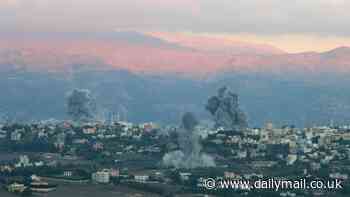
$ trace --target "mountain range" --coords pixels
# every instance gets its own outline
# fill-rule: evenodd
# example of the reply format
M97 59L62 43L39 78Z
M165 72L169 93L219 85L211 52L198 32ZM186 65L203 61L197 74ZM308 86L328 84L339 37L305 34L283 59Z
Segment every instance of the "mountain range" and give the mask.
M0 35L0 63L35 69L54 71L68 71L73 64L99 64L100 69L112 68L123 69L138 73L154 73L159 74L174 73L192 76L208 75L225 71L283 73L287 72L313 74L324 72L344 73L350 71L350 47L340 47L333 50L321 53L309 52L290 54L269 45L253 44L208 37L181 36L156 33L143 34L136 32L114 32L110 33L80 33L52 34L14 35Z
M203 106L207 98L214 93L219 86L227 84L241 96L241 106L246 110L252 125L260 125L267 121L273 121L279 124L290 123L300 125L321 123L332 119L346 122L350 117L350 92L347 85L350 68L350 47L341 47L321 53L309 52L290 54L271 45L248 43L204 36L192 36L159 32L108 32L106 33L30 33L26 34L14 33L0 33L0 87L2 91L0 98L0 113L24 120L50 118L65 118L64 102L66 93L73 88L88 88L95 94L100 104L101 114L112 112L119 112L132 121L147 121L176 122L183 111L190 110L195 112L203 119L210 119Z

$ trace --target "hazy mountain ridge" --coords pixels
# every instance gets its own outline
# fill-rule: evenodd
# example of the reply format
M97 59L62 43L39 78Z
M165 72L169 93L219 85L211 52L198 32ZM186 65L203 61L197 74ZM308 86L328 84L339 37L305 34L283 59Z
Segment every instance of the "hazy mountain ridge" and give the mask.
M21 120L43 119L51 117L65 119L65 95L74 88L88 88L95 95L99 104L99 117L107 117L109 112L120 113L122 118L138 122L146 121L177 122L184 111L195 111L201 119L210 119L204 108L205 101L222 85L229 85L233 91L239 93L242 107L247 113L251 125L261 125L266 121L271 120L279 124L290 123L300 125L322 123L332 120L345 121L350 120L350 96L348 74L350 70L350 48L343 47L322 53L311 52L296 54L273 54L267 55L245 54L237 55L220 54L195 50L155 38L149 38L145 35L127 33L114 37L110 35L81 37L77 35L54 39L50 36L39 36L31 41L26 38L5 40L0 38L0 112Z
M147 35L151 35L152 37L156 37L171 43L174 43L178 45L183 46L194 49L199 51L216 53L232 55L254 54L255 55L273 55L286 54L286 52L278 48L271 45L266 44L262 44L250 43L241 41L233 40L222 38L213 37L202 35L192 35L177 33L155 32L148 32Z
M350 72L350 48L342 47L324 53L309 52L293 54L288 54L271 47L251 44L231 42L225 43L225 40L196 39L191 44L188 39L175 42L136 32L112 32L89 34L80 33L64 34L39 34L19 36L19 35L4 36L0 38L0 64L24 67L29 70L58 71L65 71L70 70L72 65L80 64L85 65L99 65L99 69L125 69L137 73L160 74L180 74L190 76L208 76L218 73L230 71L241 72L268 73L279 74L294 73L317 74L326 72L337 73ZM222 52L229 48L229 52Z
M265 56L254 56L250 55L244 56L234 56L230 61L231 67L226 70L233 70L243 72L260 72L282 74L292 73L297 74L316 75L321 74L326 72L331 73L350 73L350 48L346 47L341 47L333 50L321 53L311 52L300 53L294 54L288 54Z
M261 125L266 121L270 120L281 125L289 123L298 125L323 123L332 119L344 122L349 120L350 96L347 85L349 80L341 78L330 80L326 83L315 83L316 79L311 81L289 78L280 78L269 75L251 75L231 73L219 76L209 81L195 80L173 76L161 77L152 77L148 75L136 75L124 70L106 71L85 70L80 67L68 76L58 73L43 73L22 71L2 72L0 79L2 94L0 98L0 111L20 120L30 120L50 118L66 119L66 110L65 101L67 93L74 88L88 88L98 100L99 117L108 118L109 113L119 113L122 119L138 122L149 121L172 123L179 121L180 115L187 111L193 111L202 119L209 119L209 115L204 109L204 105L207 99L216 92L217 88L223 85L227 85L240 95L240 102L243 110L247 112L250 124L254 126Z

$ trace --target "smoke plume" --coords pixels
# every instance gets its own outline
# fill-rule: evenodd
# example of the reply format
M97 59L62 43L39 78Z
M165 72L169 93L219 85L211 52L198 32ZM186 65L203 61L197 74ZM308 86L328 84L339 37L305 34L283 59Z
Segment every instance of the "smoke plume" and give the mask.
M200 167L214 167L215 163L214 159L210 156L202 152L202 147L200 143L200 137L198 133L195 129L199 122L192 113L185 113L182 119L182 126L178 133L178 142L180 150L175 151L165 154L163 158L163 164L166 166L170 166L178 168L186 168L190 169Z
M220 127L231 130L240 129L248 127L247 119L245 114L239 107L238 99L238 95L228 91L226 85L218 90L218 94L208 99L206 108L214 118L216 128Z
M93 120L95 118L96 110L96 105L95 101L91 95L90 91L85 89L75 89L67 95L67 111L68 115L72 118L72 120L80 122L84 122Z

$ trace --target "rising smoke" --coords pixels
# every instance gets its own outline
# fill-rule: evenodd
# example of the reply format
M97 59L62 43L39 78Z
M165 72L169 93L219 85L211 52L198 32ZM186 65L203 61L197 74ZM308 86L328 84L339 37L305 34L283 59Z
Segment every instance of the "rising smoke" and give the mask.
M7 120L5 113L1 111L0 112L0 123L2 123L6 122L6 118Z
M85 89L75 89L67 95L67 111L68 115L72 118L72 120L79 122L85 122L90 121L95 119L96 115L96 104L95 100L91 95L90 91Z
M178 142L180 150L175 151L165 154L163 158L163 164L166 166L170 166L178 168L185 168L190 169L200 167L214 167L215 165L214 159L210 156L202 152L202 147L200 143L200 136L196 131L196 127L199 122L192 113L187 113L183 115L182 122L182 126L178 132Z
M232 130L240 129L248 127L247 119L245 114L239 107L238 99L238 95L233 93L229 89L228 91L226 85L218 90L217 96L210 97L208 101L206 108L211 114L214 118L215 123L215 127L217 128L221 127L225 129Z

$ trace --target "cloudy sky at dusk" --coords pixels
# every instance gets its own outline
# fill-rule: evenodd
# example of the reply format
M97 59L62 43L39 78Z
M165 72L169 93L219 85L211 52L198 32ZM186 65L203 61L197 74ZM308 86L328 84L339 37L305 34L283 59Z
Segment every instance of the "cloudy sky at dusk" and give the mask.
M228 38L235 40L241 40L272 44L290 52L296 52L309 50L322 51L342 45L350 46L350 28L349 24L350 14L350 1L344 0L295 0L291 1L279 0L0 0L0 31L12 31L25 32L29 31L40 32L102 31L123 30L181 32L192 34L201 34Z

